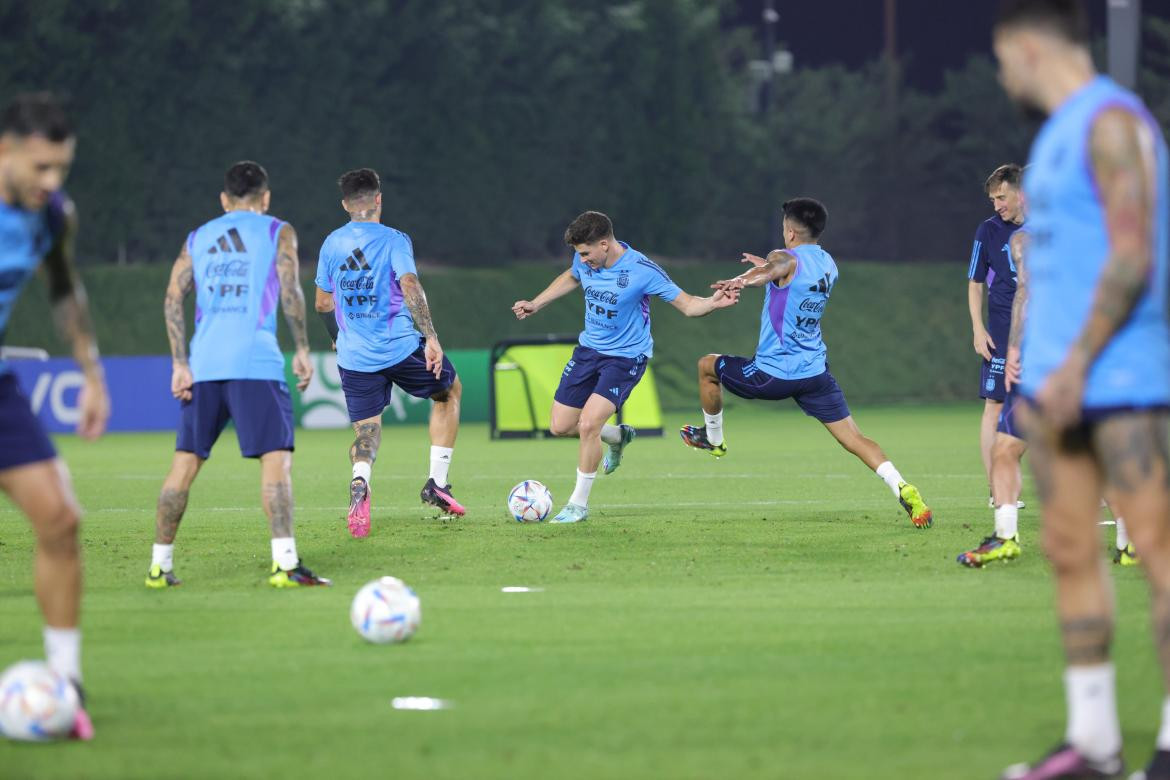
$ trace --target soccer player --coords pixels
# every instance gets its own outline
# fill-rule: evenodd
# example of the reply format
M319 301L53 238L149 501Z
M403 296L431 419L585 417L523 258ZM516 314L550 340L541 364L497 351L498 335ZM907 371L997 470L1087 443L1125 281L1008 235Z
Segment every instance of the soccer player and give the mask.
M797 197L782 204L784 250L772 250L766 259L745 253L743 261L754 265L749 271L713 286L732 295L747 287L765 287L758 349L754 358L715 354L705 355L698 364L700 398L705 422L704 426L684 426L680 431L683 443L721 458L727 452L723 428L723 387L741 398L776 401L792 398L806 414L819 420L845 449L857 456L885 482L917 527L926 528L932 525L932 513L915 487L906 482L877 443L863 435L851 415L842 391L828 369L827 350L822 338L821 319L839 274L835 262L819 243L827 222L827 210L818 200Z
M292 367L302 391L313 376L306 330L304 296L300 286L296 232L291 225L267 214L271 198L266 170L256 162L241 161L228 168L220 201L225 214L190 232L173 266L163 308L173 361L171 392L182 404L174 458L158 499L155 542L146 585L154 589L180 585L173 568L173 545L194 480L229 419L235 423L241 455L260 460L262 503L270 524L273 561L268 583L279 588L332 584L306 568L298 556L293 531L294 506L291 477L294 436L291 400L284 376L284 358L276 339L276 308L279 301L296 346ZM188 358L183 303L192 290L196 292L195 330Z
M564 233L564 242L575 250L571 265L534 299L517 301L511 308L518 319L523 320L581 286L585 302L585 325L572 356L564 370L552 405L550 427L553 435L580 437L579 455L575 488L567 503L551 522L574 523L587 519L589 497L602 456L602 443L609 445L603 468L608 475L619 467L625 447L633 440L636 431L629 425L616 426L606 422L623 405L643 375L653 350L650 323L650 295L658 296L689 317L702 317L717 309L730 307L737 302L738 293L718 291L708 298L694 297L681 290L659 266L624 242L615 240L611 219L598 211L586 211L573 220Z
M1010 767L1003 776L1025 780L1120 777L1122 744L1110 650L1114 622L1110 583L1098 547L1097 521L1100 498L1105 492L1123 516L1150 583L1153 627L1165 684L1170 684L1170 471L1167 452L1167 422L1170 405L1170 342L1167 338L1166 279L1170 241L1167 189L1170 167L1163 135L1140 99L1093 69L1085 7L1076 0L1009 0L1004 2L993 34L1004 90L1027 111L1048 116L1034 142L1023 187L1029 204L1028 297L1018 414L1027 437L1040 500L1045 548L1053 566L1066 666L1064 677L1069 720L1061 744L1035 764ZM1170 696L1165 697L1154 757L1141 777L1152 780L1170 779Z
M352 467L348 529L354 537L366 537L370 530L371 472L382 438L381 418L395 384L412 396L431 399L430 432L430 474L420 494L422 502L436 506L445 514L463 516L466 510L454 497L448 474L458 429L462 386L437 337L427 300L416 270L412 242L407 234L381 224L382 200L379 175L365 167L345 173L339 179L343 207L351 221L328 236L321 249L316 277L315 305L336 345L338 368L355 439L349 450Z
M84 375L84 384L79 397L79 434L85 439L96 439L104 430L109 414L109 401L84 292L73 268L74 238L77 227L76 209L61 189L74 159L76 133L60 103L47 93L18 95L0 114L0 345L13 307L25 283L43 260L56 319ZM80 636L79 619L82 583L79 526L81 511L71 486L68 471L32 411L10 368L0 359L0 488L29 519L36 538L34 590L44 618L43 638L48 665L81 691ZM83 704L71 733L77 739L91 739L94 731Z
M986 180L985 190L996 213L980 224L976 232L969 268L968 301L974 340L974 350L983 358L980 382L980 396L985 402L980 431L981 457L991 485L991 453L1005 399L1004 368L1012 305L1017 286L1017 272L1009 246L1012 235L1023 221L1023 207L1020 191L1021 167L1013 163L999 166ZM983 292L985 284L988 291L988 328L983 325Z

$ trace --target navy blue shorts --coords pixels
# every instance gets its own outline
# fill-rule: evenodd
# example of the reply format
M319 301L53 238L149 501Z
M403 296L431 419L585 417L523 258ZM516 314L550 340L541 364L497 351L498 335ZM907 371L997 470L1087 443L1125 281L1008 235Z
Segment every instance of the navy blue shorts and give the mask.
M240 450L243 457L256 458L269 452L294 449L294 433L291 397L286 384L282 381L241 379L195 382L192 387L192 400L183 402L175 451L190 452L203 459L207 459L213 446L230 419L235 423Z
M793 380L780 379L769 374L756 365L754 359L730 355L720 355L716 361L716 372L723 386L735 395L745 399L776 400L793 399L806 414L824 423L836 422L851 416L843 392L829 370L812 377Z
M0 374L0 471L56 458L57 452L31 408L14 375L10 373Z
M989 331L996 348L991 351L992 357L991 361L983 360L981 366L979 398L1000 402L1004 402L1007 394L1005 378L1007 343L1010 332L1010 313L1006 327L999 318L992 314Z
M997 426L997 431L1019 439L1026 439L1019 425L1017 410L1021 405L1021 397L1014 389L1006 395Z
M456 381L456 370L444 353L441 373L438 379L427 368L423 341L419 349L397 364L376 372L361 372L338 367L350 421L354 422L381 416L390 403L393 386L398 385L405 393L420 398L430 398L448 390Z
M600 395L613 403L616 408L620 409L644 374L647 366L647 361L644 355L633 358L608 355L578 344L564 369L560 382L554 396L555 401L565 406L578 409L583 408L589 397L594 394Z

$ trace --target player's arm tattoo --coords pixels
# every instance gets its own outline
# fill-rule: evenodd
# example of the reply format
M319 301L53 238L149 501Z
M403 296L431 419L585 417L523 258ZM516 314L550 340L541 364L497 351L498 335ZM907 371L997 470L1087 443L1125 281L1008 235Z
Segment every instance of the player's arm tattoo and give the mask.
M1085 665L1103 663L1107 661L1113 633L1113 622L1107 615L1094 615L1062 620L1061 629L1066 659L1071 665Z
M767 262L763 265L754 267L737 277L742 280L745 287L759 287L771 282L779 282L791 274L795 266L796 257L786 250L772 250L767 256Z
M48 283L49 296L59 331L69 342L75 359L88 378L101 374L100 357L85 291L76 273L74 262L74 252L77 221L75 207L67 200L64 207L64 223L61 234L44 258L44 265Z
M265 508L269 516L271 531L273 538L285 538L293 535L293 498L291 482L285 480L272 483L264 483L263 488L263 499Z
M296 233L292 226L286 223L281 228L278 238L276 265L280 286L281 306L297 350L307 350L309 346L306 323L306 305L299 278L298 242Z
M1109 255L1099 281L1090 315L1072 350L1084 365L1090 364L1129 317L1148 284L1148 276L1152 264L1151 223L1154 198L1154 143L1152 131L1138 116L1121 109L1112 109L1102 113L1094 123L1090 143L1093 174L1104 211L1109 241Z
M405 303L413 319L415 325L425 338L437 338L426 297L420 281L415 274L407 273L402 276L400 283Z
M156 515L156 539L159 544L171 544L174 540L188 502L189 491L172 489L164 487L159 497Z
M359 422L354 424L355 439L350 449L351 463L366 461L372 464L376 459L381 439L381 425L377 422Z
M1026 265L1027 235L1017 230L1011 238L1010 247L1013 255L1016 268L1016 289L1012 305L1011 320L1008 343L1008 347L1020 348L1022 342L1026 305L1028 294Z
M184 301L194 288L193 266L191 257L185 245L173 265L164 301L164 315L173 361L178 364L186 364L188 360L186 337L186 327L184 309Z
M1113 416L1101 423L1094 429L1094 445L1105 472L1108 490L1122 494L1140 493L1153 481L1162 491L1170 491L1170 428L1166 412L1144 412Z

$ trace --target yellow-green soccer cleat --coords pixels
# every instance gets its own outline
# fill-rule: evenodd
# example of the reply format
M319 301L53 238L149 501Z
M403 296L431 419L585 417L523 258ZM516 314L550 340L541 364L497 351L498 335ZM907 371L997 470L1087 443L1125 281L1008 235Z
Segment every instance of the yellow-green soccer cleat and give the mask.
M932 526L932 512L923 500L917 488L907 482L900 482L899 487L899 502L907 512L913 524L919 528L928 528Z
M699 426L685 425L680 430L680 436L685 444L692 448L709 452L713 457L720 458L725 455L727 451L725 442L718 445L712 445L708 439L705 426Z
M1018 535L1010 538L1003 538L993 535L983 539L979 546L971 550L963 552L957 557L957 561L962 565L973 568L980 568L993 561L1006 561L1014 559L1020 556L1021 552Z
M1127 547L1115 549L1113 563L1123 566L1134 566L1139 564L1140 560L1137 555L1134 547L1131 542Z
M162 589L181 585L181 581L174 575L173 571L163 572L160 565L154 563L151 567L145 580L146 587L154 589Z
M331 580L319 577L298 561L297 566L289 570L281 569L276 562L273 562L271 574L268 580L269 584L278 588L287 588L307 586L328 586L332 584Z

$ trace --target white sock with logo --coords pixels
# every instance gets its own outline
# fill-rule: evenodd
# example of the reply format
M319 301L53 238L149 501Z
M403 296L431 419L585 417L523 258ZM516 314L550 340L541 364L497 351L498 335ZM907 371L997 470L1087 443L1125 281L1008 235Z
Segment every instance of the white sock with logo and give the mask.
M1018 506L1016 501L996 507L994 511L995 525L995 535L1001 539L1009 539L1015 537L1018 533Z
M430 447L430 478L434 480L437 487L444 488L448 486L448 475L454 448L434 446Z
M708 441L714 446L722 445L724 440L723 427L723 414L722 410L714 414L710 414L703 412L705 427Z
M299 559L297 554L295 541L293 537L285 538L272 538L271 542L272 556L275 563L283 570L289 570L294 569L298 565Z
M1116 529L1115 545L1118 550L1124 550L1130 545L1130 539L1123 518L1117 516L1115 519L1116 524L1115 531Z
M158 565L164 573L173 571L173 544L156 544L152 545L152 561L151 566Z
M596 476L596 471L592 473L583 473L578 468L575 488L568 502L583 507L587 507L590 493Z
M360 478L365 480L368 486L370 482L372 469L372 464L367 461L357 461L353 463L352 472L352 479L356 479Z
M81 636L80 628L55 628L48 626L44 626L43 635L45 654L49 667L58 674L75 681L81 682L80 654Z
M894 465L889 461L885 461L878 466L875 470L876 475L883 480L892 491L895 497L900 498L900 491L899 486L903 481L902 477Z
M1163 701L1161 726L1156 739L1156 746L1158 750L1170 750L1170 696L1167 696Z
M620 444L622 440L622 430L619 425L606 424L601 428L600 437L603 443L610 445Z
M1068 715L1066 741L1087 757L1096 761L1102 761L1112 758L1120 752L1122 741L1116 702L1114 664L1107 662L1101 664L1067 667L1064 677Z

